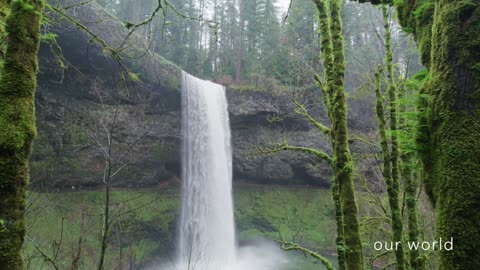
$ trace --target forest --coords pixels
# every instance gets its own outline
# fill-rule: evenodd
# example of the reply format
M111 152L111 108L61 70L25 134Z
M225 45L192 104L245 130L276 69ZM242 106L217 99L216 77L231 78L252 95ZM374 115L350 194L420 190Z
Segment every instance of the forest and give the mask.
M380 269L413 270L480 270L480 2L476 0L19 0L0 0L0 270L84 269L111 270L306 270L321 269L355 270Z

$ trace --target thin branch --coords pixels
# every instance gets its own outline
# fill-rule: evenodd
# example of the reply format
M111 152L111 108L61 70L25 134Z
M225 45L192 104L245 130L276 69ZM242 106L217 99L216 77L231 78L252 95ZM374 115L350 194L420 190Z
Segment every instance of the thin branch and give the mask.
M282 24L283 25L285 24L287 20L291 10L292 6L294 0L290 0L290 2L286 13L283 19Z
M108 51L112 56L117 61L121 62L122 58L118 52L118 51L114 49L107 44L105 40L104 40L87 27L64 12L60 9L51 5L47 4L46 3L46 8L58 14L74 25L74 26L90 35L92 39L93 40L100 45L103 49Z
M297 99L292 97L292 101L295 105L296 107L294 110L295 113L299 115L303 116L309 120L309 122L313 124L320 132L324 134L329 135L331 134L331 130L329 128L322 124L311 116L305 106L298 101Z
M150 16L146 19L140 23L134 24L130 22L125 22L125 26L129 31L119 48L122 48L131 35L140 27L151 23L157 14L161 11L163 15L165 21L167 9L171 9L177 15L182 18L186 20L193 21L198 21L208 25L208 27L215 29L215 34L217 31L218 23L212 20L204 19L203 16L195 17L190 16L183 13L178 10L170 1L166 0L157 0L157 5Z
M279 241L275 241L281 244L281 246L282 250L286 251L290 251L294 250L295 251L300 251L311 256L316 259L320 261L327 269L328 270L335 270L335 269L332 264L329 260L318 253L309 249L303 247L295 243L289 242Z
M37 245L28 235L26 236L25 236L27 240L29 240L35 248L42 256L45 260L46 261L50 263L55 270L59 270L60 269L57 265L54 259L53 259L40 248L39 245Z
M363 143L374 148L374 149L378 149L379 147L378 143L372 142L366 139L359 136L353 136L349 139L353 141L358 141Z

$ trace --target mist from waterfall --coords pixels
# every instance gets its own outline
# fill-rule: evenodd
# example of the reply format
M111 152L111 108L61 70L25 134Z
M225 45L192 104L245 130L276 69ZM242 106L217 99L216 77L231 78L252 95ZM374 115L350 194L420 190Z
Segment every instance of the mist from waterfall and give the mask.
M232 192L232 157L230 129L225 88L210 81L202 80L182 71L182 201L177 248L177 257L175 262L167 263L152 269L199 270L279 270L285 261L278 247L269 242L258 241L255 246L237 248L235 237L235 231Z

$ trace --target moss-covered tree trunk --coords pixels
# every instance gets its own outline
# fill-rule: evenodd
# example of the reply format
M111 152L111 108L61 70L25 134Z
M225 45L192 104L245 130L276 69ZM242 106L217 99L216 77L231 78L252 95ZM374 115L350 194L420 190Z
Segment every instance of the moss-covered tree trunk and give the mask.
M346 248L345 255L348 270L363 270L364 266L362 246L359 227L358 210L353 179L353 163L349 148L348 139L347 116L347 106L344 83L345 69L344 44L342 28L341 9L343 1L339 0L332 0L331 5L331 19L332 23L331 28L334 63L334 89L330 98L332 109L333 119L331 119L334 143L334 171L337 181L344 223L344 239Z
M390 138L390 152L386 157L385 155L384 163L390 163L389 174L389 178L385 177L387 185L387 190L391 215L392 239L395 243L402 242L403 230L403 224L402 215L399 202L400 185L399 180L399 145L397 135L397 124L398 120L397 109L397 86L394 78L393 63L393 54L391 46L391 33L389 19L388 9L386 5L382 5L382 11L385 33L386 67L388 82L388 90L390 118L390 129L391 133ZM396 269L401 270L405 269L404 247L402 243L395 250L396 265ZM389 150L384 148L382 145L382 153ZM383 135L385 137L385 129Z
M420 239L420 232L418 226L417 199L417 188L418 186L417 181L419 174L417 170L413 169L415 165L414 162L414 157L410 154L406 154L402 156L402 176L404 180L405 190L406 211L406 215L408 227L408 242L418 242ZM409 251L409 263L411 268L417 270L421 270L425 269L425 265L424 258L420 255L419 250L413 249Z
M378 128L380 137L380 141L381 151L383 162L382 170L383 175L387 188L387 192L389 200L390 209L395 208L395 204L398 209L398 201L392 199L392 173L391 152L389 148L389 143L386 130L387 128L385 117L384 100L381 90L382 72L380 68L375 74L375 84L376 106L376 112L378 124ZM396 208L395 211L391 210L391 217L389 219L393 230L393 215L400 212ZM392 241L396 243L396 236L392 231ZM396 262L398 265L398 259L396 255ZM392 202L395 203L392 208Z
M335 214L336 228L337 235L336 236L337 258L338 266L338 270L345 270L347 269L345 253L344 227L344 222L342 213L341 209L340 198L338 189L338 185L335 180L335 182L332 186L332 198L333 196Z
M31 152L32 143L36 132L35 125L34 94L36 86L37 58L40 36L40 24L42 5L42 0L16 0L11 2L10 10L5 22L5 30L6 44L3 62L0 68L0 227L0 266L10 270L23 269L22 253L21 251L25 233L25 194L28 181L28 162ZM7 6L3 0L1 7Z
M422 169L416 154L412 151L414 148L415 137L410 135L415 133L418 122L410 120L407 114L414 112L418 115L420 115L414 106L408 106L404 103L399 105L399 129L400 133L404 139L400 146L400 157L401 163L400 167L401 175L404 185L404 196L406 215L407 235L406 239L410 242L416 242L420 241L420 230L418 225L417 196L417 190L419 185ZM406 260L407 269L425 270L425 262L424 258L417 249L406 249L409 256L408 263ZM408 96L407 89L413 90L412 95L418 94L418 89L421 84L421 79L417 77L410 80L415 82L415 86L406 87L405 80L399 88L399 100L405 99Z
M329 6L325 0L313 0L318 10L318 19L320 26L321 38L320 36L321 48L321 56L323 59L323 63L325 70L325 74L326 84L322 86L322 88L324 103L327 109L329 119L333 119L333 113L330 99L332 92L334 80L334 72L333 45L331 39L331 23ZM347 266L345 254L346 252L344 234L344 222L339 191L339 184L335 176L332 188L332 192L335 209L336 230L336 240L338 268L340 270L346 270ZM334 144L333 132L331 132L332 142ZM316 80L320 82L319 78Z
M350 152L348 142L347 113L347 108L344 84L345 67L344 46L341 14L342 0L313 0L319 13L319 19L321 38L321 49L326 78L326 82L323 86L324 97L332 127L331 132L334 160L333 164L335 185L333 190L335 203L340 205L336 210L340 210L341 215L337 215L337 245L339 256L339 267L353 270L364 269L363 253L359 227L358 214L353 177L353 163ZM344 247L340 246L343 239ZM343 224L343 228L338 228Z
M436 237L445 240L453 238L454 246L452 251L442 250L440 254L440 270L480 269L480 211L480 130L480 2L476 0L454 1L445 0L429 1L424 0L411 4L398 5L399 17L403 27L411 27L421 48L422 58L429 70L430 79L426 84L422 92L431 95L430 112L427 122L429 129L427 134L422 134L423 158L428 193L434 203L436 215ZM410 14L415 10L417 18Z
M474 0L453 1L449 0L411 0L409 1L393 1L397 7L399 19L403 29L414 33L421 55L422 61L429 71L429 80L422 89L423 93L431 95L431 101L427 105L431 114L420 125L423 125L419 137L427 191L434 204L436 217L436 238L441 238L445 241L453 237L454 245L453 250L441 250L440 255L440 270L480 269L480 210L480 126L480 1Z
M419 161L415 153L408 149L409 145L413 145L415 138L411 138L409 134L414 134L417 122L415 121L413 125L406 119L406 115L416 108L409 108L405 105L400 105L399 110L400 117L399 124L400 130L406 140L403 144L399 145L403 150L400 155L401 164L400 166L401 178L404 184L404 198L406 217L407 241L412 242L416 242L420 241L420 230L418 225L417 196L417 191L422 168L419 165ZM408 261L406 261L407 269L424 270L425 268L425 264L424 257L420 255L419 250L413 249L408 249ZM399 92L399 99L404 99L407 95L407 91L404 84ZM418 93L416 90L414 93Z

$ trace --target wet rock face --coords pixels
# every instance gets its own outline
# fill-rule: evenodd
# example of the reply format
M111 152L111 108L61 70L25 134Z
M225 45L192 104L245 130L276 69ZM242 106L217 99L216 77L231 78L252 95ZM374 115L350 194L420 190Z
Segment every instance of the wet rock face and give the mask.
M142 44L132 38L126 52L124 67L105 56L101 48L91 43L91 37L73 27L64 26L51 30L59 35L57 41L62 48L64 60L52 52L51 48L44 44L39 52L40 70L36 95L36 106L38 133L31 162L31 186L38 188L93 188L103 185L106 164L109 157L115 174L112 180L114 185L124 187L143 187L178 182L181 176L180 107L180 69L160 56L149 52L143 58L135 57L143 54ZM285 133L292 145L312 146L327 150L329 143L319 138L318 134L306 120L294 114L289 95L257 90L243 90L227 88L233 147L233 181L278 184L305 184L321 186L330 186L330 172L327 165L301 153L283 152L268 157L255 155L255 147L282 142ZM71 14L91 27L94 32L111 44L121 44L126 29L117 21L107 19L91 25L103 10L96 5L85 5ZM142 82L122 82L122 75L125 79L125 67L139 76ZM320 120L321 109L314 105L311 112ZM61 69L60 61L68 68ZM321 104L318 97L314 104ZM104 28L113 30L104 32Z
M145 187L178 182L181 176L181 144L180 133L181 123L179 83L170 83L178 78L179 68L168 66L163 76L141 76L142 82L125 86L118 77L118 69L104 58L103 63L95 55L96 62L69 62L75 66L60 73L53 57L46 48L42 48L40 58L42 70L39 76L39 84L36 96L37 122L39 134L35 142L31 163L33 188L94 188L102 185L106 160L105 149L108 143L108 133L112 138L112 159L116 169L120 169L113 179L113 184L122 187ZM308 121L295 114L290 96L285 93L274 93L257 90L240 90L229 87L227 91L233 150L233 181L267 184L303 184L330 187L331 173L329 166L305 154L296 152L282 152L267 156L255 155L258 147L282 142L285 135L291 145L314 147L328 151L330 143L325 136L320 136ZM315 118L328 125L317 96L310 101L309 111ZM81 59L74 52L82 53L83 47L76 42L64 44L64 50L70 52L66 57ZM364 120L364 114L351 109L351 132L363 132L356 128L357 118ZM372 151L353 143L351 152L364 153ZM157 68L166 63L155 63ZM312 89L312 93L320 92Z
M315 146L329 149L325 141L319 140L318 134L305 119L294 114L291 100L287 94L277 94L261 91L244 91L227 88L227 96L229 103L230 120L232 129L233 161L234 180L256 183L283 184L304 184L328 186L330 181L330 173L327 165L303 153L281 152L267 156L261 156L256 153L258 149L270 144L281 143L284 136L288 136L288 140L292 145ZM311 169L315 167L322 170L321 174L316 170ZM314 109L312 113L318 113Z
M36 95L38 134L32 159L32 186L40 188L94 188L102 184L107 157L104 151L108 145L108 133L112 138L112 159L117 168L123 167L113 178L114 185L124 187L143 187L157 185L179 179L181 174L180 109L180 90L162 84L162 78L152 82L151 77L143 77L142 82L126 88L113 73L105 71L109 68L115 71L115 67L105 63L88 64L84 62L74 63L75 68L70 68L60 74L49 51L42 48L40 55L42 70L39 76L39 85ZM328 167L304 154L284 152L269 156L255 156L255 148L271 143L281 142L287 132L291 144L303 145L307 142L315 142L318 148L329 144L319 140L317 134L305 120L292 114L293 108L289 96L259 91L244 91L227 88L232 135L234 180L253 183L329 185L330 177ZM81 59L72 52L83 52L67 43L64 48L72 59ZM100 67L103 72L94 72L91 70ZM177 78L173 71L169 76Z
M181 123L179 91L164 88L151 82L145 82L141 89L133 89L134 93L128 96L124 93L125 89L108 76L89 79L83 78L74 71L65 71L63 83L53 82L48 68L39 78L40 83L37 93L37 119L39 134L32 159L32 184L37 187L80 188L93 188L102 184L103 175L106 159L102 149L108 145L108 138L106 127L110 127L113 139L112 158L125 167L114 177L113 184L123 187L142 187L156 185L180 178L181 157L180 129ZM304 154L283 152L266 157L255 155L255 149L269 143L281 142L283 133L288 132L290 142L300 144L318 141L316 132L309 127L309 123L298 117L290 116L292 109L288 97L261 92L227 89L232 134L234 181L243 181L252 183L329 185L329 168ZM278 122L268 120L274 117L286 117Z

